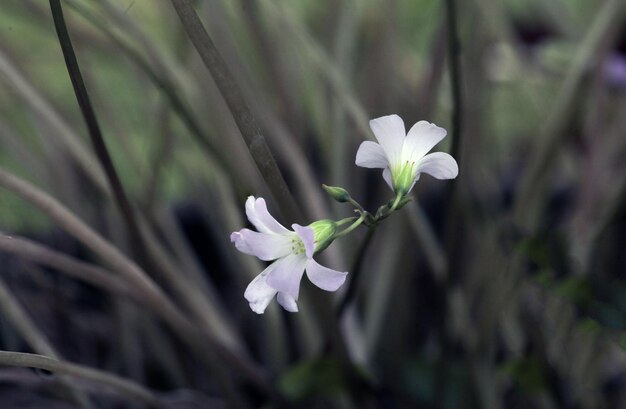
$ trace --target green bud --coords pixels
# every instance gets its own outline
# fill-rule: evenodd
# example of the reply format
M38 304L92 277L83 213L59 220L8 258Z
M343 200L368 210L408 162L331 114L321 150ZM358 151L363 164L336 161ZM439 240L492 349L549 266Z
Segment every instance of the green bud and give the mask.
M324 184L322 186L325 191L335 200L341 203L347 202L351 200L351 197L347 190L344 189L340 187L328 186Z
M312 228L314 232L315 250L315 254L319 253L326 249L334 240L337 229L337 225L333 220L324 219L311 223L308 227Z

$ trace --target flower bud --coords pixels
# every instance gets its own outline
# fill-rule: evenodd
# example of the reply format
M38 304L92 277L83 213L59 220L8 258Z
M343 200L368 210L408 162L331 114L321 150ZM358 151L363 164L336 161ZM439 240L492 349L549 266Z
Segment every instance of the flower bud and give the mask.
M308 227L312 228L314 232L315 250L315 254L319 253L326 249L334 240L337 229L337 225L333 220L324 219L311 223Z
M338 202L342 203L350 201L351 197L347 190L344 189L340 187L328 186L324 184L322 186L325 191L335 200Z

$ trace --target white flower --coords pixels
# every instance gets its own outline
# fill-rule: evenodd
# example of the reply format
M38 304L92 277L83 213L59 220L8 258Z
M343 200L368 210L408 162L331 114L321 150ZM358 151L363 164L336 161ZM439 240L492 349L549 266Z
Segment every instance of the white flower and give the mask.
M336 291L345 281L347 272L339 272L320 265L312 258L318 245L328 245L327 226L314 223L312 227L292 224L293 231L287 229L269 214L265 200L261 198L256 199L251 195L246 202L246 214L250 222L257 228L258 232L246 228L231 234L231 240L238 250L246 254L253 255L264 261L276 260L271 264L250 283L245 291L244 296L249 302L252 310L259 314L263 312L276 294L277 300L287 311L298 312L297 303L300 281L305 270L310 281L318 287L327 291ZM318 230L323 237L315 238Z
M390 115L371 120L370 126L378 142L365 141L359 147L356 157L356 165L368 168L382 168L384 181L397 193L405 195L410 191L422 172L427 173L438 179L454 179L458 174L458 166L454 158L447 153L439 152L427 154L430 150L446 136L446 130L426 121L417 122L406 135L403 120L397 115Z

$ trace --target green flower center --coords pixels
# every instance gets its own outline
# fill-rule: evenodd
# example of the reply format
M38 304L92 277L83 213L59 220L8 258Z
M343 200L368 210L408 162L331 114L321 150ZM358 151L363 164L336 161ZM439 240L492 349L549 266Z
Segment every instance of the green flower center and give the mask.
M293 254L297 255L305 253L306 251L304 244L300 238L297 235L291 239L292 246L291 249Z
M391 170L393 186L395 192L404 195L408 192L413 184L415 177L415 162L409 162L408 159L405 163L397 167L395 167Z

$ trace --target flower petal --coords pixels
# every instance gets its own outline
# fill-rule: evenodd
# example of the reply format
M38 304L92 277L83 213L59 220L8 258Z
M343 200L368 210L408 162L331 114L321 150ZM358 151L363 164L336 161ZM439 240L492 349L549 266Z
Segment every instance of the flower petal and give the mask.
M385 154L385 152L379 144L371 141L366 141L361 143L357 152L355 163L358 166L368 168L384 168L389 166L389 163Z
M240 251L246 254L252 254L252 251L248 245L242 238L242 236L240 232L233 232L230 237L231 243L235 243L236 248Z
M327 291L336 291L345 281L348 272L341 272L322 266L311 258L306 265L306 272L310 281L318 287Z
M288 235L279 235L271 233L260 233L247 229L243 229L238 232L231 233L231 242L234 242L237 249L246 254L253 255L264 261L274 260L286 256L292 252L293 241L298 239L298 236L292 232Z
M399 161L403 143L406 135L403 121L399 116L394 114L374 119L370 121L370 126L375 136L386 155L389 162L392 166Z
M425 155L446 136L447 132L444 128L439 127L426 121L419 121L410 129L404 142L402 149L402 161L417 162Z
M262 314L278 291L268 285L266 281L267 272L271 270L274 263L261 273L249 284L244 293L244 297L249 303L252 310L258 314Z
M272 264L273 268L267 275L267 283L273 288L290 296L296 300L298 299L299 288L301 279L308 259L302 254L298 255L290 255L278 260Z
M382 174L383 178L388 185L393 191L393 184L391 172L389 168L385 168Z
M283 226L268 212L266 203L263 198L256 198L253 196L249 196L246 202L245 206L247 218L256 227L259 232L265 233L286 234L290 231Z
M281 292L279 292L277 296L277 300L280 305L286 310L290 312L298 312L298 307L295 299L289 295L285 293Z
M424 172L438 179L453 179L457 177L459 171L457 162L455 160L451 155L441 152L436 152L427 155L422 159L418 167L418 172Z
M296 224L292 224L291 228L292 227L299 237L304 245L305 249L306 257L309 258L313 256L315 248L315 242L314 231L311 227L307 227Z

